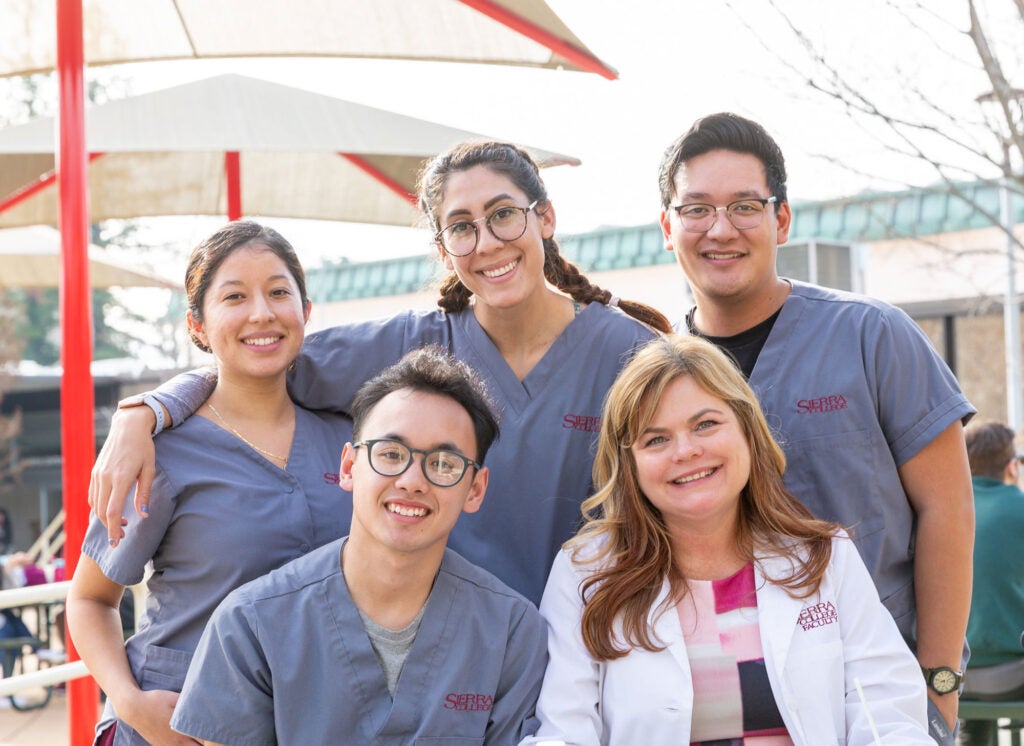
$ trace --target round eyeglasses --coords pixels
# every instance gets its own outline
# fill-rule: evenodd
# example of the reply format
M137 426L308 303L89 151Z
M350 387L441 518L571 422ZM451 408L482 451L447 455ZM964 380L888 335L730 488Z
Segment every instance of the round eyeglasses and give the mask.
M428 451L412 448L398 441L387 439L368 439L353 444L353 448L366 447L368 451L369 464L374 471L383 476L398 476L406 472L412 463L414 454L422 454L421 468L424 475L430 483L440 487L452 487L460 482L468 467L482 468L480 464L456 452L442 449Z
M705 203L693 203L678 205L671 205L671 209L675 210L687 232L702 233L709 231L715 224L719 211L724 212L730 223L738 230L746 230L755 228L761 225L766 206L777 201L777 197L773 196L767 199L749 198L734 201L723 207Z
M439 242L448 254L458 257L470 255L476 249L479 241L479 222L483 221L491 234L498 240L507 242L517 240L525 234L528 223L528 213L535 208L540 200L536 200L526 207L504 206L498 208L488 215L472 220L455 222L443 228L434 235L435 242Z

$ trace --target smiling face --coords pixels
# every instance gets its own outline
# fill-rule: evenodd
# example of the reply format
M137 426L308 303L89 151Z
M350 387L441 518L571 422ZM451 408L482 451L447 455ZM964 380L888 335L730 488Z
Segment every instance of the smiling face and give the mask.
M309 305L304 306L295 280L284 261L272 251L261 245L247 245L236 249L220 263L202 299L202 319L196 319L191 312L187 315L189 327L193 334L213 352L218 361L218 372L222 379L264 378L283 376L288 366L297 355L304 338L304 327L309 315Z
M503 241L494 237L482 220L476 224L480 236L475 251L466 256L452 258L440 244L437 249L447 269L455 271L463 284L477 296L477 302L496 308L512 308L543 293L545 289L543 239L553 237L555 228L555 213L550 203L542 202L528 213L526 230L521 237L513 241ZM466 170L452 173L447 178L437 216L440 229L460 221L469 221L489 216L502 207L526 207L533 201L507 177L499 174L484 165L478 165Z
M791 218L789 204L767 205L759 227L737 230L720 210L712 229L701 234L685 231L675 210L670 208L661 213L661 224L667 247L674 251L678 261L690 283L698 305L732 307L758 303L770 295L777 281L776 262L777 246L786 242ZM721 206L746 198L766 199L772 196L768 187L763 163L755 155L725 150L713 150L685 161L675 173L672 205L698 202Z
M667 385L650 421L630 447L636 463L637 479L642 493L661 513L670 533L704 532L721 529L734 530L738 520L741 492L748 482L751 466L750 450L739 421L727 402L703 390L691 375L681 375Z
M421 467L423 454L414 454L413 463L399 476L381 476L370 466L367 448L346 444L341 459L340 486L353 492L353 514L350 539L359 545L368 544L386 552L419 555L440 562L450 532L461 514L475 512L480 508L488 479L487 468L469 467L459 483L449 487L439 487L427 480ZM448 396L400 388L382 398L367 415L358 434L359 440L390 439L424 451L439 449L454 451L471 459L477 459L476 437L472 420L466 409Z

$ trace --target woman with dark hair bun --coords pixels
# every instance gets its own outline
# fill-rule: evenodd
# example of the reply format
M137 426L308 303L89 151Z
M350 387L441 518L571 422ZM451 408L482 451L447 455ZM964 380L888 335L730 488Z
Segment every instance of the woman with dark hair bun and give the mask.
M457 524L448 545L535 602L539 601L552 559L579 522L579 506L590 492L590 472L603 397L619 371L637 349L671 326L659 312L637 303L616 300L609 292L597 287L561 255L555 238L556 216L535 162L522 148L501 142L466 142L439 155L427 165L421 177L420 205L430 223L436 252L447 270L436 312L403 312L389 318L341 326L309 336L290 378L289 389L297 401L313 408L347 412L358 386L414 348L437 343L480 373L502 412L502 435L489 453L490 495L479 520ZM118 529L109 518L120 513L124 493L141 469L146 455L136 444L153 427L153 415L142 411L132 428L114 428L94 471L90 500L107 518L112 538ZM177 424L209 394L209 382L201 373L156 393Z
M194 740L172 731L168 723L200 636L216 606L231 590L349 532L351 500L338 489L337 474L342 447L351 437L351 422L338 415L314 413L293 405L286 388L286 371L300 350L310 309L303 270L291 245L277 232L248 220L228 224L200 244L191 254L185 279L188 331L195 345L215 355L218 375L214 389L195 417L153 439L156 455L152 491L143 504L147 517L133 513L125 519L125 538L115 543L95 516L89 527L67 599L67 620L78 651L109 699L96 731L98 745L195 744ZM118 611L124 588L141 582L151 562L146 611L136 634L125 643Z

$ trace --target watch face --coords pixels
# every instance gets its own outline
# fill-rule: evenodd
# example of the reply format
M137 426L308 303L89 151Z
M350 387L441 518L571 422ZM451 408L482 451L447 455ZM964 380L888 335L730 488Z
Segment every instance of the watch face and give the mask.
M932 687L939 693L947 693L952 691L957 687L956 675L953 671L947 670L939 670L934 673L932 680Z

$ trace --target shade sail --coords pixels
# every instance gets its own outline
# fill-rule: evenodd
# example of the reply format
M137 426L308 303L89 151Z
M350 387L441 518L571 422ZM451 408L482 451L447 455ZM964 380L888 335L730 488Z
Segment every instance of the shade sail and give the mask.
M239 0L83 0L85 61L89 65L175 59L266 56L331 56L492 63L591 71L613 79L617 73L594 55L542 0ZM54 39L56 4L53 0L4 0L0 7L0 76L50 71L55 68Z
M58 286L60 275L60 260L61 243L59 234L55 229L43 226L0 230L0 289L17 288L45 288ZM178 284L152 275L103 260L91 257L89 263L92 288L127 287L148 287L181 288Z
M92 107L87 112L87 146L90 153L102 153L89 166L90 217L93 221L154 215L228 215L229 181L225 167L225 153L238 153L241 210L247 215L335 220L410 226L418 217L410 196L424 161L462 139L481 139L484 135L245 76L225 75ZM54 168L53 120L41 119L0 131L0 227L57 223L57 191L53 182L27 196L18 192ZM574 157L537 148L527 148L542 165L579 164Z

